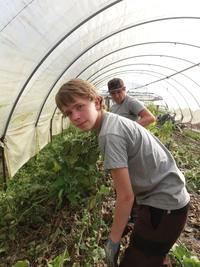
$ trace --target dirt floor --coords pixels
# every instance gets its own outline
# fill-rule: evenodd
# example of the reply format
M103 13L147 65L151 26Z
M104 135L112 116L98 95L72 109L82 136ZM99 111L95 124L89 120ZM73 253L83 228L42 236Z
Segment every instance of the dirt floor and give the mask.
M200 259L200 194L198 194L194 192L192 194L190 191L190 197L191 197L189 214L187 224L183 233L181 234L180 241L184 243L190 251ZM197 160L198 158L199 160L200 150L200 140L194 140L188 137L183 137L181 133L177 132L174 136L174 139L180 146L184 146L186 152L188 148L189 149L193 155L193 159Z
M200 200L200 195L195 194L191 194L190 210L189 213L187 224L184 231L181 235L180 240L182 242L189 248L193 255L196 255L199 259L200 257L200 204L199 206Z

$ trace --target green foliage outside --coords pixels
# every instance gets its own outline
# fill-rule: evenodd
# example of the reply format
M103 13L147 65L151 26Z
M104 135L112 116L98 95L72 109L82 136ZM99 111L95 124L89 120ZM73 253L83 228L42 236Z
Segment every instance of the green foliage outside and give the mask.
M109 176L103 172L101 159L99 155L96 136L89 133L82 133L71 127L67 132L54 138L53 142L27 163L8 184L7 192L0 192L0 267L10 266L15 267L37 266L58 267L66 266L79 267L92 267L103 266L104 253L103 248L103 242L107 237L112 218L113 198L114 194ZM195 145L200 135L187 130L179 131L170 121L161 126L156 124L149 128L173 153L179 166L186 175L188 190L200 193L200 179L199 154ZM177 247L171 253L175 267L199 266L199 260L186 252L187 248L181 245L181 248ZM180 144L178 139L182 137ZM190 142L188 147L188 139Z

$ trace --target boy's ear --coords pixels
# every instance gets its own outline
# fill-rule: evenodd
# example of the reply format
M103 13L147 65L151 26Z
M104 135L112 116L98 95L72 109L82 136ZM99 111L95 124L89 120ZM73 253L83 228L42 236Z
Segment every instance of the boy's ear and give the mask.
M97 110L100 110L101 108L101 98L97 96L95 99L95 106Z

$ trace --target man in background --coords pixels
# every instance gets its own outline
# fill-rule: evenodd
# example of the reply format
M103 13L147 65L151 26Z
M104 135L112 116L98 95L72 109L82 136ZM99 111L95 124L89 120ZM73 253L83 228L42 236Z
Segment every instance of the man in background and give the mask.
M114 103L111 107L110 111L113 113L123 116L132 120L135 121L141 125L145 127L154 122L155 122L156 119L152 113L145 107L143 103L126 94L126 88L122 79L118 78L114 78L108 82L108 90L111 97Z

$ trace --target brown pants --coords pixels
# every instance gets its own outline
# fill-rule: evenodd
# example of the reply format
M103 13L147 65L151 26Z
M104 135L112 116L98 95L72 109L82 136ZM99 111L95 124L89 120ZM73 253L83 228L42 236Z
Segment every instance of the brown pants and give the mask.
M170 267L171 265L169 258L168 259L167 254L180 235L185 225L187 217L189 205L185 206L185 207L178 210L172 211L169 214L167 211L143 205L138 206L137 213L137 219L134 225L134 228L130 238L130 242L128 247L125 252L124 256L119 266L120 267Z

